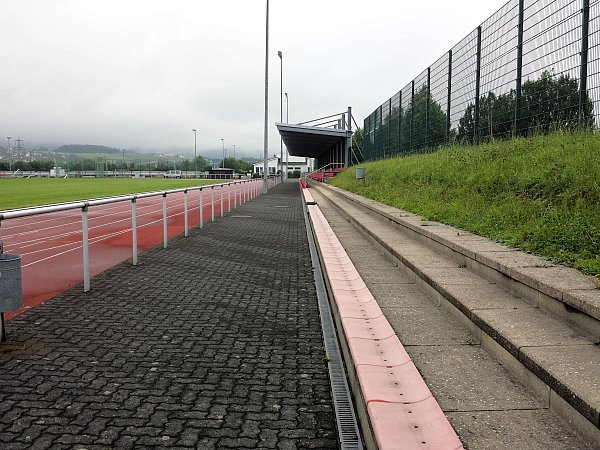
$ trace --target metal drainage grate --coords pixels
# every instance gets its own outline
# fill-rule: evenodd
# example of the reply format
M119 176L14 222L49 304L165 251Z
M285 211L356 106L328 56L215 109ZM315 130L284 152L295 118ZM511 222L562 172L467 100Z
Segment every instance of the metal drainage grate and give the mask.
M314 275L323 335L325 348L328 359L328 367L340 444L341 450L362 450L363 448L358 424L352 401L352 397L347 382L345 371L330 307L327 293L312 231L312 227L305 206L304 213L311 258L314 269Z

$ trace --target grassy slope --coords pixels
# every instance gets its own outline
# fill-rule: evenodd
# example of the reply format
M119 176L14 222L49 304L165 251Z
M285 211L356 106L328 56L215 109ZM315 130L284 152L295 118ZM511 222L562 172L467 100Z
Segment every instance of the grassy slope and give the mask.
M547 136L496 142L473 147L453 147L430 154L365 163L367 178L365 183L355 180L355 170L349 170L333 179L332 184L396 207L420 214L430 219L452 225L536 254L600 277L600 135L559 133Z
M85 179L81 178L75 179L57 179L33 178L31 179L0 179L0 210L4 210L30 206L44 205L49 204L134 193L154 191L206 184L215 182L211 180L146 179Z

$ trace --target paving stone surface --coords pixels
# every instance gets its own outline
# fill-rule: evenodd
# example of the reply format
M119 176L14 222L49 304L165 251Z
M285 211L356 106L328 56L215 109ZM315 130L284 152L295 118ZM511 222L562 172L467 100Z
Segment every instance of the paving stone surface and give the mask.
M191 230L189 238L176 238L166 250L157 248L141 254L139 267L124 263L92 279L92 291L84 295L79 286L7 322L8 342L0 345L0 449L143 448L279 448L284 449L337 448L334 418L311 264L297 183L280 185L202 230Z

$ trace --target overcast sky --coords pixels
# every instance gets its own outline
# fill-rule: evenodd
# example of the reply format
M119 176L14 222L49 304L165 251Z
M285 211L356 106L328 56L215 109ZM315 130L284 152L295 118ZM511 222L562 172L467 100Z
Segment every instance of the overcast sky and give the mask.
M0 0L0 133L6 147L5 136L22 137L25 146L75 144L96 144L129 149L193 151L193 127L198 130L198 153L221 148L221 137L230 150L235 143L237 154L262 157L263 141L266 0ZM459 0L360 0L270 0L269 154L279 153L279 139L274 123L280 120L280 62L276 51L283 51L283 90L289 94L289 122L295 123L346 110L350 105L360 126L365 117L503 5L505 1Z

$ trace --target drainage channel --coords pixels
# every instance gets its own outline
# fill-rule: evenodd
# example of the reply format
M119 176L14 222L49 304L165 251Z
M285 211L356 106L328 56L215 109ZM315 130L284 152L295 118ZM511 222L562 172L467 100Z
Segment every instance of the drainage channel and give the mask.
M340 445L341 450L362 450L363 448L356 416L340 350L337 337L319 258L306 205L305 203L303 209L314 275L325 348L328 359L328 367Z

